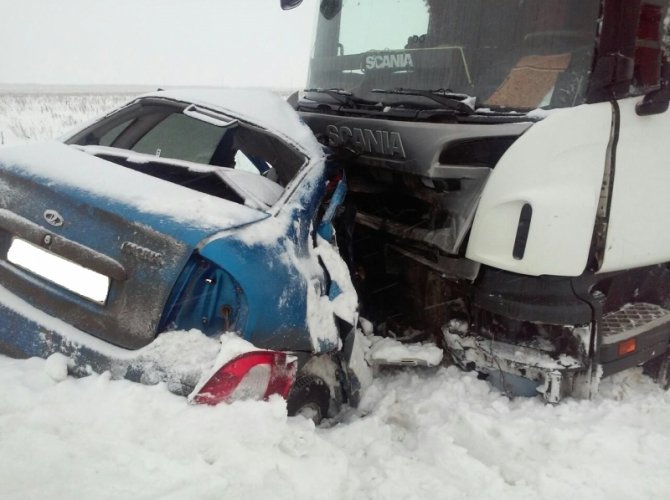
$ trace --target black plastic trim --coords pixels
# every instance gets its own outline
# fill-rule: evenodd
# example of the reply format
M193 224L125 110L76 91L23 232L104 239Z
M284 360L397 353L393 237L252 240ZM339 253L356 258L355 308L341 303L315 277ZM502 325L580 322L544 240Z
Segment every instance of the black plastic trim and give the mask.
M577 325L591 323L593 315L590 305L579 297L574 290L573 278L567 277L543 276L536 277L518 274L483 266L475 286L473 301L475 307L516 320L558 325Z
M524 257L528 239L533 210L530 204L526 203L522 208L519 219L513 250L513 257L517 260L522 260Z

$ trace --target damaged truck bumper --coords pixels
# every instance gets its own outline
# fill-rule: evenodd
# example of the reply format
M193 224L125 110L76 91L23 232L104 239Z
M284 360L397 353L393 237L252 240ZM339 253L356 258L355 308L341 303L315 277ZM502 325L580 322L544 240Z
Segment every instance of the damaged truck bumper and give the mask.
M653 374L664 388L668 386L668 347L670 340L670 312L653 304L639 303L627 305L618 310L606 314L593 325L575 326L570 329L578 349L575 355L570 355L538 342L526 345L498 340L491 334L485 336L471 332L468 323L458 320L451 320L442 330L445 345L455 364L466 370L475 370L487 377L491 383L509 396L532 396L540 394L547 403L557 403L565 397L589 398L597 393L600 379L636 366L643 366L652 360L660 363L657 375Z
M485 375L492 384L509 396L534 396L540 394L547 403L558 403L563 397L575 395L588 397L597 391L599 377L594 375L589 364L566 355L553 359L548 353L539 349L511 344L480 337L457 334L447 326L443 331L446 346L455 364L466 370L475 370Z

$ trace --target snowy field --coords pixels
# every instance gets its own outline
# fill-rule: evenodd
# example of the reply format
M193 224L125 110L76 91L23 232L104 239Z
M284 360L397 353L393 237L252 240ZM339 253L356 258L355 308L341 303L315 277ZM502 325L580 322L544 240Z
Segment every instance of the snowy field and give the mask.
M301 417L286 418L284 401L242 402L220 407L194 407L162 386L149 387L96 375L81 379L63 377L53 360L13 360L0 355L0 498L111 498L342 499L462 499L473 498L518 499L670 499L670 393L661 391L636 369L604 382L599 396L592 401L568 400L557 406L547 406L538 399L509 400L472 375L447 366L433 371L395 371L379 376L365 396L360 408L347 414L341 423L319 428ZM5 145L59 136L75 124L105 112L128 99L128 94L0 94L0 137Z
M39 88L3 89L0 85L0 145L13 145L32 140L44 140L57 138L75 126L111 110L132 98L137 92L99 92L93 93L84 89L61 93L56 91L44 92Z

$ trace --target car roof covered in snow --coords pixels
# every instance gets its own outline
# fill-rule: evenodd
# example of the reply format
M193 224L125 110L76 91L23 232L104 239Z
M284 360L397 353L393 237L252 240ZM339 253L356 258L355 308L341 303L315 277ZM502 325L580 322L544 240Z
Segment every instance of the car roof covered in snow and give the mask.
M283 98L268 90L256 89L186 88L182 89L161 90L140 96L140 98L152 97L168 99L197 105L215 110L232 117L255 124L276 134L290 141L300 148L304 153L313 158L324 155L323 150L311 131L302 121L296 112Z

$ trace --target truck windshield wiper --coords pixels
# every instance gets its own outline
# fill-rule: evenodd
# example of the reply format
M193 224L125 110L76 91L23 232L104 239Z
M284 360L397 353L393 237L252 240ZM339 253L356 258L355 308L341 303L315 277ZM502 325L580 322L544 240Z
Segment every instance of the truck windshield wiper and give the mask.
M475 113L475 98L464 94L454 93L448 90L430 90L412 89L398 88L396 89L372 89L372 93L399 95L418 96L427 98L449 109L451 109L463 114L469 115Z
M331 88L327 89L319 88L311 88L309 89L305 89L303 92L324 94L330 97L340 104L350 108L357 108L359 104L364 104L369 105L374 103L355 96L353 93L340 88Z

